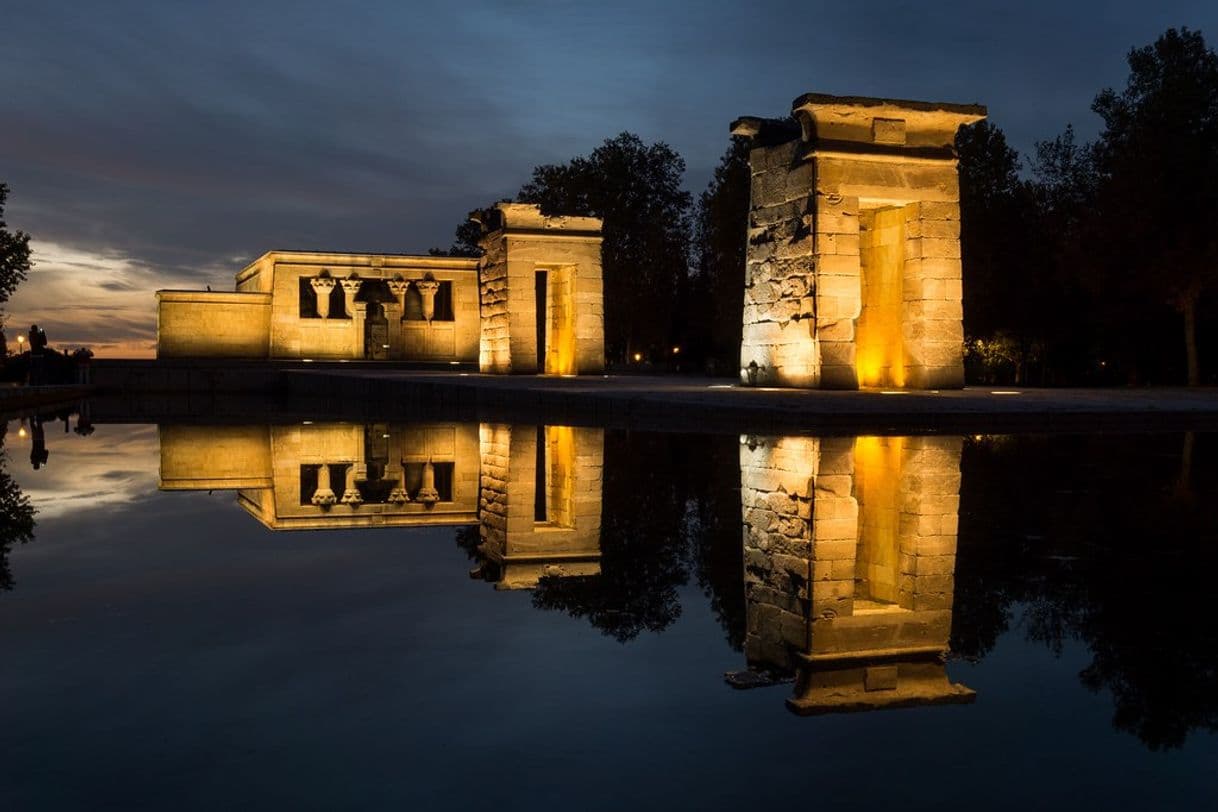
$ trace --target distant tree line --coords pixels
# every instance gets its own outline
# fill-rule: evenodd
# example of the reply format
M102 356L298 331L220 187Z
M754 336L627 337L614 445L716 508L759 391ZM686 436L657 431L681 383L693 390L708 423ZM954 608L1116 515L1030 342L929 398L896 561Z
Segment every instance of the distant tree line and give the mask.
M1218 365L1202 363L1218 354L1218 157L1218 58L1197 31L1170 29L1150 45L1130 51L1127 87L1100 91L1091 108L1104 122L1096 141L1081 144L1070 126L1025 159L1009 146L1000 127L987 122L960 129L956 145L960 157L966 372L973 382L1059 385L1072 384L1213 382ZM607 360L734 374L738 361L750 179L747 141L733 137L706 189L696 199L682 188L685 162L670 146L623 133L565 164L538 166L515 200L539 204L546 213L603 217ZM476 226L463 223L448 254L477 256Z
M1024 383L1212 383L1218 367L1202 365L1218 346L1213 328L1218 278L1218 58L1197 31L1171 29L1150 45L1130 51L1128 84L1123 91L1102 90L1091 105L1104 124L1095 142L1080 144L1070 126L1058 137L1038 144L1026 178L1021 176L1021 160L996 126L984 122L961 130L957 139L961 171L962 242L965 276L965 323L970 371L975 379Z

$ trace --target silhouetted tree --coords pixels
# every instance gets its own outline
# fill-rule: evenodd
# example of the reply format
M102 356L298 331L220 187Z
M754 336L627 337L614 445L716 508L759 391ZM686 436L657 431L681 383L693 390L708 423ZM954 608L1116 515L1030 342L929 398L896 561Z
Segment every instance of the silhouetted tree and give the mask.
M434 256L465 257L474 258L481 257L483 252L479 245L479 239L481 235L481 226L473 221L467 220L455 228L455 239L448 249L434 248L429 249L429 255Z
M698 342L706 359L718 370L734 373L739 364L747 232L750 195L749 141L735 136L721 159L707 188L698 198L694 216L694 275L691 281L691 310L701 315Z
M35 526L35 512L28 498L7 472L7 453L4 449L5 425L0 421L0 590L10 590L14 583L8 561L8 556L14 545L26 543L32 540Z
M573 617L586 618L591 625L623 643L646 631L662 632L682 615L680 590L694 575L733 647L740 648L745 628L739 484L739 459L735 436L704 436L611 431L606 435L602 517L600 574L589 577L543 577L533 595L533 605L541 609L562 611Z
M517 196L518 201L538 204L546 215L596 216L603 219L603 266L606 352L610 361L622 361L636 352L667 360L672 344L681 342L684 317L681 299L688 277L691 195L681 188L685 161L666 143L645 144L636 134L624 133L607 140L585 157L577 157L564 164L539 166Z
M1197 31L1170 29L1151 45L1131 50L1128 56L1130 74L1124 91L1103 90L1091 107L1106 123L1096 145L1097 191L1096 218L1103 242L1094 247L1102 253L1104 280L1126 294L1131 311L1143 300L1168 304L1182 317L1188 384L1200 384L1201 367L1197 342L1197 311L1202 295L1218 286L1218 128L1218 57Z
M607 432L605 437L602 504L600 574L590 577L543 577L532 598L537 608L562 611L573 617L584 617L603 633L625 643L644 631L661 632L682 614L678 590L689 578L682 528L689 483L675 471L681 462L669 435L632 432Z
M1086 645L1092 660L1078 675L1086 688L1112 694L1114 727L1136 734L1152 750L1180 746L1193 730L1218 730L1218 700L1211 688L1218 675L1218 623L1208 609L1211 574L1218 563L1218 520L1207 506L1218 491L1213 469L1195 467L1193 455L1215 450L1211 444L1168 434L1120 437L988 438L965 445L951 646L954 654L976 660L986 654L1000 635L1017 623L1029 638L1057 653L1072 639Z
M970 349L970 365L978 360L987 368L977 372L992 377L1003 360L1013 366L1015 383L1023 383L1023 373L1037 336L1029 321L1026 241L1028 198L1019 175L1020 161L1017 152L1009 147L1001 129L984 121L958 130L955 147L959 156L962 259L965 333Z
M4 217L4 209L9 190L6 184L0 183L0 304L8 301L20 283L26 279L31 266L29 242L31 236L21 231L12 232L8 230Z

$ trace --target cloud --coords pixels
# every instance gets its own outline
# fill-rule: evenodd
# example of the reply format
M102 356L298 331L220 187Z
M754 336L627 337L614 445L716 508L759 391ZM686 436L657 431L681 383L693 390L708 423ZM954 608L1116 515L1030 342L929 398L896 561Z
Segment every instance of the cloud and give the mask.
M32 241L34 268L7 305L8 332L11 340L29 324L37 323L46 331L51 345L57 347L90 346L98 356L150 357L155 349L156 327L155 290L167 287L195 287L197 277L167 272L127 256L111 252L93 252L52 242ZM214 268L209 273L219 285L224 272Z
M159 442L157 426L135 426L105 425L87 437L62 432L62 424L55 422L44 423L49 458L46 466L36 471L27 463L33 438L24 421L20 425L9 424L4 443L8 470L24 491L37 511L39 521L67 516L80 511L82 503L87 503L90 510L99 510L109 506L133 502L156 490L159 482Z

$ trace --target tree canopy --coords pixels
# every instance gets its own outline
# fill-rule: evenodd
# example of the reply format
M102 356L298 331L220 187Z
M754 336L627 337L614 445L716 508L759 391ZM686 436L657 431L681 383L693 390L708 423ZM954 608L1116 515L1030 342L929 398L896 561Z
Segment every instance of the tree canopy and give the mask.
M4 210L9 190L6 184L0 182L0 304L8 301L20 283L26 280L31 264L29 242L30 236L22 231L10 232L4 219Z
M1104 281L1114 281L1132 302L1143 297L1169 305L1183 316L1188 383L1201 383L1195 320L1200 298L1218 283L1218 131L1218 55L1207 46L1199 31L1170 29L1149 46L1133 49L1128 56L1130 74L1124 91L1106 89L1097 96L1091 108L1103 119L1105 126L1095 146L1096 203L1094 213L1097 229L1103 234Z
M692 282L691 308L699 315L697 341L716 370L734 372L739 363L742 328L741 310L742 306L750 193L749 143L745 138L733 137L707 187L699 197L694 211L693 252L694 276Z
M665 143L647 144L635 134L625 132L604 142L587 156L575 157L567 163L535 167L532 177L517 194L518 202L538 204L546 215L596 216L603 219L602 271L604 283L606 352L610 361L623 361L637 353L655 359L666 358L671 346L678 344L685 328L685 314L679 304L688 280L691 194L682 188L685 163L678 153Z

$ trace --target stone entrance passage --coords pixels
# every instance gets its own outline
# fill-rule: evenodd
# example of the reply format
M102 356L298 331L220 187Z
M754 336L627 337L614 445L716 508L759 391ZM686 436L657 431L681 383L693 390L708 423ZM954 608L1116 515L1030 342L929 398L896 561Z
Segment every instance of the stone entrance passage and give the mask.
M491 209L472 213L471 218L482 225L484 256L480 264L481 325L480 368L482 372L570 375L602 372L604 367L603 302L600 255L601 243L601 220L589 217L551 217L543 215L535 205L502 203Z
M389 322L385 314L383 305L374 302L368 305L365 327L365 343L364 354L365 358L373 360L388 360L390 347L389 336Z
M747 384L821 388L949 388L963 386L962 289L959 236L959 193L954 140L959 127L985 118L983 106L807 94L794 101L791 119L740 118L732 124L732 133L750 138L751 189L741 355L741 381Z

